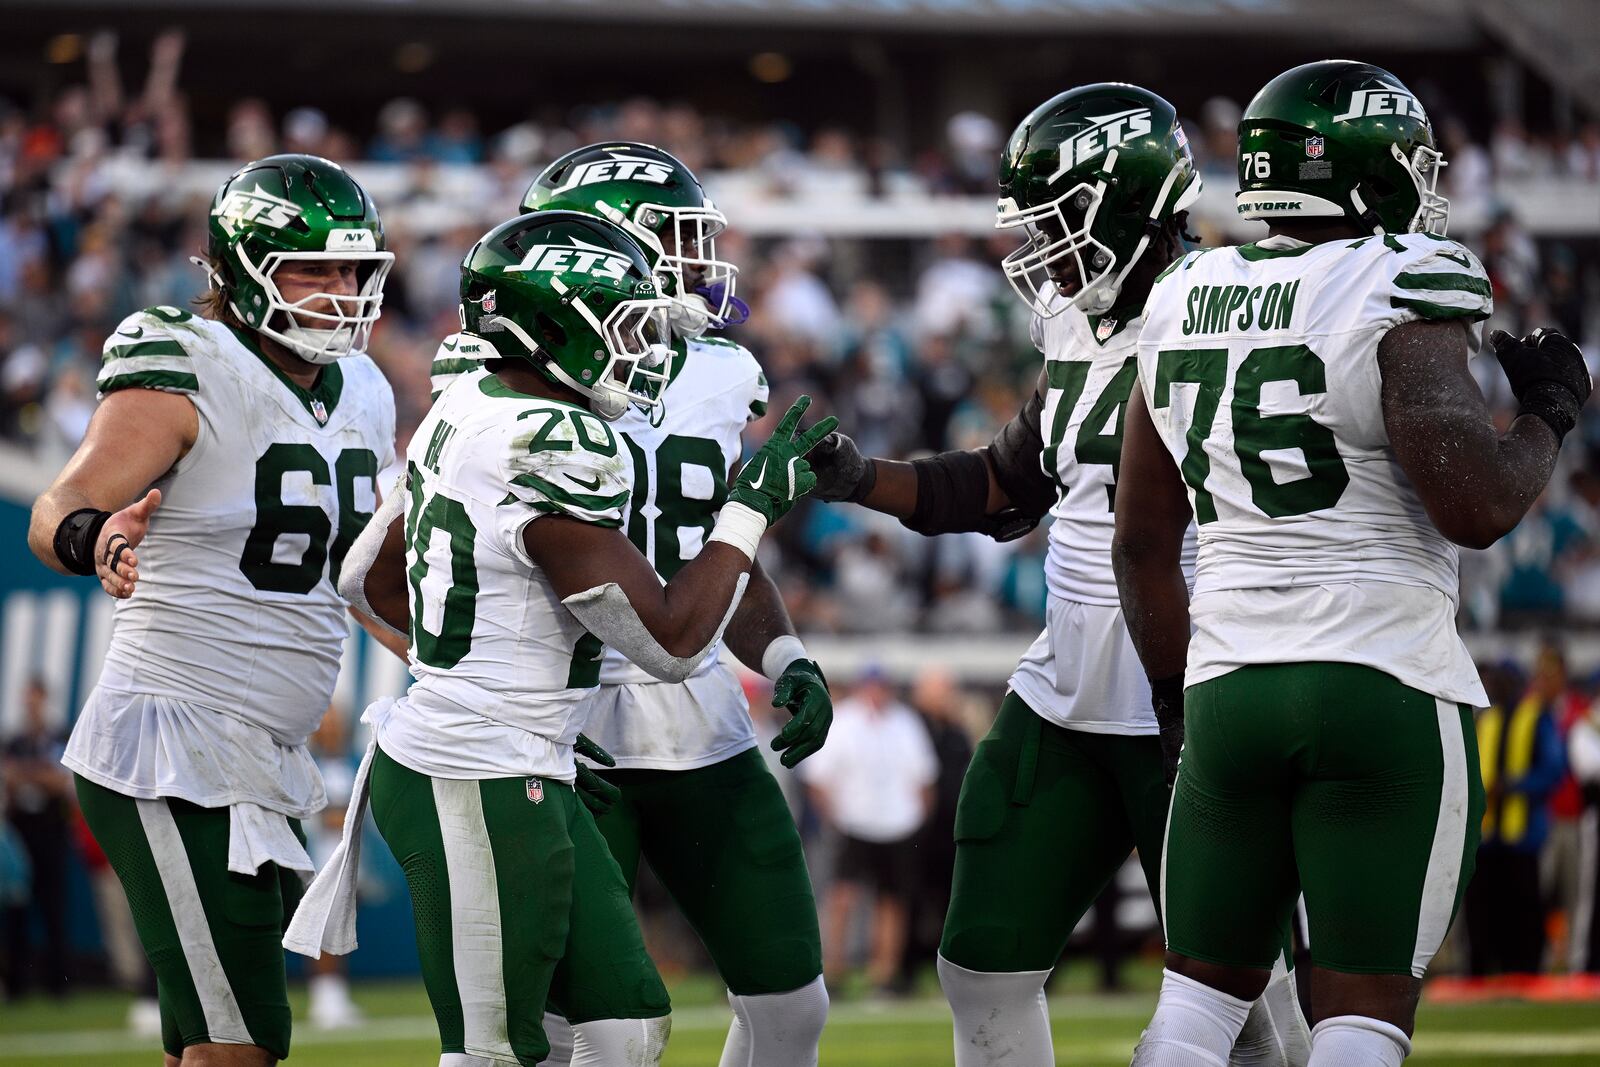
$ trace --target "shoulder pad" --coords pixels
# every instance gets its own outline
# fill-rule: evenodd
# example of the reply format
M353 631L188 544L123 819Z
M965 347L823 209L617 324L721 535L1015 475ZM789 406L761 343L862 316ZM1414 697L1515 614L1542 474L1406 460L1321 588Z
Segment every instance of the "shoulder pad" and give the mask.
M128 315L103 345L102 362L97 378L97 389L102 396L122 389L138 388L187 394L199 393L199 381L192 356L205 338L195 325L200 321L190 313L174 307L163 306L150 308Z

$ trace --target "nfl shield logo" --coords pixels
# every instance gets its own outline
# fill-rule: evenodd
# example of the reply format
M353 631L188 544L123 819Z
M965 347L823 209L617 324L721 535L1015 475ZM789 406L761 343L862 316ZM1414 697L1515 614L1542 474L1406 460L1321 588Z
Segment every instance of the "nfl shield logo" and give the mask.
M497 304L495 290L490 290L484 296L481 301L482 311L485 313L492 313L496 310Z
M315 419L321 424L325 424L327 420L327 413L325 405L321 399L313 398L311 402L311 411Z
M534 777L530 777L526 779L526 794L529 800L536 804L542 803L544 796L544 792L541 779Z
M1306 137L1305 146L1306 156L1311 159L1316 159L1320 158L1324 155L1325 147L1325 138L1320 136Z

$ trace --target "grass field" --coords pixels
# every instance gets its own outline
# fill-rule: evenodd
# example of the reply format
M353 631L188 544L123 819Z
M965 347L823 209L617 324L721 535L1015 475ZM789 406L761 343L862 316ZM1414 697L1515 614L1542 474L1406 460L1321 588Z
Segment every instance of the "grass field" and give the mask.
M1595 1067L1600 1064L1600 1004L1536 1004L1504 1001L1471 1004L1424 1006L1413 1061L1434 1067ZM114 994L95 993L60 1004L34 999L0 1009L0 1067L152 1067L159 1062L155 1042L132 1038L123 1027L128 1001ZM298 1067L428 1067L438 1061L434 1024L419 983L366 983L356 986L356 998L368 1015L368 1024L357 1031L321 1032L299 1026L290 1063ZM934 994L898 1001L836 1000L822 1046L821 1067L938 1067L952 1063L950 1028L945 1006ZM1070 991L1051 998L1057 1063L1077 1067L1124 1067L1153 1003L1152 974L1138 974L1139 992L1109 996ZM674 1024L665 1067L709 1067L717 1062L729 1017L714 985L704 979L688 979L674 984ZM296 1018L304 1017L304 992L295 996ZM1064 984L1070 989L1086 983L1075 978Z

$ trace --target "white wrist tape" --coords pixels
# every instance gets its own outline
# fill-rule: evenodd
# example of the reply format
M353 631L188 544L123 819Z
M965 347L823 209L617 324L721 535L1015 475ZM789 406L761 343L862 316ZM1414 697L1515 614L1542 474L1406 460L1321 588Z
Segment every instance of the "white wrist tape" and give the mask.
M338 591L354 608L373 619L386 630L401 636L408 636L391 626L371 607L366 595L365 580L380 551L383 542L392 523L403 514L407 488L407 477L402 475L381 503L360 534L351 545L341 566Z
M663 648L640 619L625 593L617 583L608 583L567 597L562 602L589 632L654 677L667 682L680 682L686 679L717 643L736 610L748 582L748 573L741 573L728 607L710 642L690 657L674 657Z
M806 660L810 659L802 642L795 635L785 634L773 639L766 647L762 655L762 673L771 680L776 681L789 666L797 660Z
M760 539L767 527L767 520L761 513L746 505L733 501L725 504L722 508L714 527L707 540L723 542L741 550L753 564Z

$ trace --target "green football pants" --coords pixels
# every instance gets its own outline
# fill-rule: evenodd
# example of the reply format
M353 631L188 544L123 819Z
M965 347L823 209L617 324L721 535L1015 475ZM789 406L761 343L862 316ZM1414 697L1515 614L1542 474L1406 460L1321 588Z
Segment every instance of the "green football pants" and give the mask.
M1301 891L1305 896L1312 961L1318 966L1349 973L1421 975L1446 934L1473 868L1484 802L1471 710L1415 689L1375 669L1344 662L1248 666L1192 686L1186 696L1186 740L1172 807L1165 860L1163 908L1170 950L1198 960L1232 966L1268 968L1281 948L1281 931Z
M663 1017L670 1011L668 996L644 946L622 877L590 815L570 785L537 778L435 779L404 767L378 749L371 773L371 807L378 827L405 873L412 898L423 979L439 1025L441 1050L531 1067L549 1054L541 1019L549 997L569 1007L572 1021Z
M689 771L606 770L604 776L622 789L622 800L597 822L631 890L641 857L649 864L705 945L729 991L742 995L782 993L807 985L822 972L817 911L798 831L779 787L758 751L752 748L718 763Z
M228 808L203 808L175 798L135 799L75 776L77 795L85 819L124 888L143 948L157 979L164 1051L180 1059L186 1046L206 1043L256 1045L280 1060L288 1056L292 1029L281 937L304 889L299 873L267 863L253 876L228 871L230 817ZM289 820L294 832L304 841L298 820Z
M1154 736L1123 736L1064 729L1039 717L1016 693L1007 693L990 732L979 745L961 788L955 824L957 853L951 899L939 952L951 963L978 972L1046 971L1055 965L1073 929L1135 847L1153 895L1157 893L1160 852L1168 801L1158 742Z

